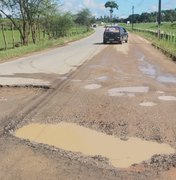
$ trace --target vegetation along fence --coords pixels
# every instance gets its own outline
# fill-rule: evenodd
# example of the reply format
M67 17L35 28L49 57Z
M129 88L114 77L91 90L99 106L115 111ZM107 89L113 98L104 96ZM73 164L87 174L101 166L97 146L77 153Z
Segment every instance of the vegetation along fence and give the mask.
M36 43L42 41L51 39L55 39L63 37L75 36L83 33L87 32L87 27L85 26L77 25L67 28L60 27L59 25L46 25L38 24L33 27L35 28L28 31L29 35L29 41L28 39L29 44L32 43ZM20 34L19 30L15 29L12 23L0 23L0 51L1 51L14 48L19 47L23 45L23 40ZM19 26L21 26L20 23Z
M167 32L161 31L160 35L160 39L168 42L172 44L175 44L176 46L176 33L172 32ZM158 32L153 30L147 29L134 28L133 30L136 31L146 33L148 33L156 37L158 36Z

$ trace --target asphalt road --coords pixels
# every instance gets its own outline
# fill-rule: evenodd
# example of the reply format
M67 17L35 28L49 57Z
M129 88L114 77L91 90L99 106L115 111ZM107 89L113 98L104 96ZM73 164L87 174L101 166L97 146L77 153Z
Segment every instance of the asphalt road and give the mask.
M0 65L0 83L23 85L25 83L40 85L40 83L53 87L51 89L15 88L2 88L0 92L0 160L0 179L59 179L63 180L78 179L90 179L94 180L101 179L115 180L116 179L135 180L140 179L149 180L153 179L174 180L176 176L176 154L155 155L149 159L143 159L143 162L137 163L125 168L114 167L110 162L107 157L86 155L83 153L65 150L62 148L57 148L46 143L38 143L39 136L45 135L47 128L42 128L39 134L31 141L15 137L16 130L30 124L45 124L56 125L61 122L72 123L112 136L119 138L124 142L128 143L130 137L139 139L159 144L165 144L176 150L176 64L159 51L152 46L150 42L134 34L130 34L129 39L129 43L119 44L112 44L102 45L102 37L103 29L98 28L95 34L87 38L80 41L74 42L66 46L44 52L6 63ZM142 144L136 147L136 151L140 154ZM148 146L145 151L151 150L153 146ZM128 147L124 152L133 149ZM13 78L23 78L21 80ZM26 80L30 78L30 82ZM47 140L50 140L49 135Z
M0 85L11 85L9 86L18 85L49 85L56 79L61 76L73 71L87 60L89 60L95 55L105 48L99 44L103 43L102 42L102 36L103 28L97 28L96 32L91 36L82 40L75 42L69 43L68 45L44 52L40 52L33 55L21 58L14 61L9 62L0 64Z

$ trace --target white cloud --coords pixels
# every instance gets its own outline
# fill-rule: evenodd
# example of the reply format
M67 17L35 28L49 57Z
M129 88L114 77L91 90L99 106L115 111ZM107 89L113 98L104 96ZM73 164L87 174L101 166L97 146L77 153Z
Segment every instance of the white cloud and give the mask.
M100 3L99 6L100 11L101 10L105 10L105 8L104 3Z
M158 7L155 3L155 5L152 5L150 8L150 10L151 12L158 11Z
M96 2L96 0L82 0L84 1L78 0L62 0L62 5L60 9L65 12L66 11L68 12L69 11L73 13L77 13L79 11L84 8L86 8L90 9L93 15L98 16L105 10L104 3L101 2L101 3Z
M84 0L83 3L85 6L85 7L96 10L104 10L105 9L104 4L105 3L98 3L94 1L96 0Z
M61 2L62 5L60 9L65 12L69 12L68 11L75 13L82 9L84 7L82 3L83 2L81 2L78 0L66 0L68 1L64 0Z
M93 0L84 0L83 3L87 8L97 8L97 3Z

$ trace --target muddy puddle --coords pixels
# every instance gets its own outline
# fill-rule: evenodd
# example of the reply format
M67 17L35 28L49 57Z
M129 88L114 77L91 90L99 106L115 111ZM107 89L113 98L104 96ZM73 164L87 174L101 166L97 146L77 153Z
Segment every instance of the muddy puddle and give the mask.
M122 140L113 136L108 135L71 123L66 123L62 122L56 125L42 124L32 124L25 126L20 129L16 131L15 136L23 139L27 139L33 142L41 143L51 145L69 151L76 152L80 152L85 155L92 156L100 155L104 157L107 157L112 165L119 168L126 168L135 163L139 163L143 161L143 160L147 160L151 158L155 154L167 154L174 153L174 149L172 149L169 145L165 144L160 144L153 142L144 141L140 139L136 138L130 138L126 141L122 141Z
M159 68L160 67L157 67L149 63L145 57L145 56L142 55L139 59L140 63L140 64L139 68L142 73L152 78L157 80L158 82L163 83L171 83L176 84L176 76L175 76L171 74L162 72Z

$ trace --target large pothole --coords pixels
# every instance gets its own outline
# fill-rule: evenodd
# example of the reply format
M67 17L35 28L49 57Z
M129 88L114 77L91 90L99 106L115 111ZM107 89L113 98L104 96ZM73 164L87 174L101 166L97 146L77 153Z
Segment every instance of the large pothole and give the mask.
M74 124L62 122L56 125L46 124L32 124L25 126L21 128L16 131L15 136L23 139L27 139L33 142L41 143L51 145L69 151L76 152L80 152L84 154L89 156L93 156L100 155L108 158L112 165L119 168L126 168L134 164L142 162L142 161L150 159L154 154L170 154L176 151L167 144L161 144L154 142L144 141L138 138L130 138L126 141L124 141L119 138L112 136Z

